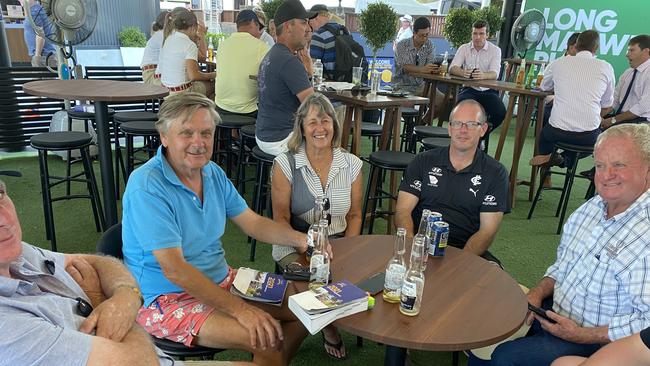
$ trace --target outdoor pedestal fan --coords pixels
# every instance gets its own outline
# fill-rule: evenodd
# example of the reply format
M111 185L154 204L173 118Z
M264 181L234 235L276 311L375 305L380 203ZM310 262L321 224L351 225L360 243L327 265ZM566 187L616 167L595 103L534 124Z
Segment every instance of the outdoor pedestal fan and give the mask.
M521 14L514 22L511 33L511 43L520 58L525 58L527 51L536 47L542 39L546 28L546 21L542 12L536 9L530 9Z

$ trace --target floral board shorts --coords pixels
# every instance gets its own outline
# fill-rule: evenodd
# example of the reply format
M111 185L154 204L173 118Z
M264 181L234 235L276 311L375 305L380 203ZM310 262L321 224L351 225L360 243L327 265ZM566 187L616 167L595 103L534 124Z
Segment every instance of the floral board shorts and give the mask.
M205 322L214 309L185 292L180 293L171 293L158 296L149 306L140 308L136 321L150 334L158 338L166 339L183 344L187 346L192 346L194 339ZM218 285L228 291L234 280L237 271L229 268L227 277Z

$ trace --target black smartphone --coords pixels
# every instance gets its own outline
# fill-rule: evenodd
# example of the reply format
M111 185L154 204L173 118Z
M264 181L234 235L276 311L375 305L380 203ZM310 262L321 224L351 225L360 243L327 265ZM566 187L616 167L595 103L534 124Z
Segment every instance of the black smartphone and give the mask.
M556 323L556 321L550 318L546 315L546 311L543 309L530 304L529 302L528 307L528 309L547 321L548 321L552 323Z
M385 279L385 273L381 272L373 275L357 284L358 287L367 292L371 295L375 295L382 291L383 291Z

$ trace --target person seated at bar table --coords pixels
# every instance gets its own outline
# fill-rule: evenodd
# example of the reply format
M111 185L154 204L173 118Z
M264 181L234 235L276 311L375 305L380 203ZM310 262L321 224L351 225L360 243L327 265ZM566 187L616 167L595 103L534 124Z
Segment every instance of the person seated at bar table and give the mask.
M163 30L166 19L171 13L167 11L162 11L156 18L152 25L152 31L150 39L147 42L143 53L143 57L141 63L142 76L144 84L148 84L160 86L161 85L159 72L157 70L160 52L163 41Z
M188 91L197 92L212 98L214 97L214 80L216 76L216 72L201 73L198 63L199 58L203 58L198 45L204 43L204 32L200 32L200 26L196 17L190 10L177 6L166 19L163 33L163 43L160 53L158 67L161 77L161 83L170 90L170 94Z
M255 213L250 210L222 169L211 161L216 124L220 122L214 102L197 93L181 93L167 98L158 113L159 119L156 124L162 145L154 157L131 174L123 199L123 248L125 263L140 285L145 299L144 306L140 309L137 320L151 335L192 346L197 344L216 348L239 349L252 353L254 363L261 365L283 365L288 363L308 332L287 308L286 298L282 307L269 306L256 302L248 302L228 292L236 273L227 263L221 240L228 217L248 235L268 243L290 245L302 253L307 249L306 235ZM287 296L295 291L292 286L287 291Z
M359 235L361 230L362 160L340 148L341 126L333 106L325 96L315 92L304 100L296 114L292 136L288 143L289 152L279 155L275 157L272 184L273 217L276 222L306 233L311 224L317 223L320 213L315 206L316 196L324 196L329 202L329 213L331 220L328 230L329 237L347 237ZM329 326L322 331L326 353L335 358L345 358L345 348L335 327ZM282 267L300 260L301 255L289 246L274 245L272 254L275 261Z
M486 132L488 127L484 110L478 102L470 99L461 102L451 111L448 132L451 138L451 145L446 148L437 148L417 155L408 166L401 184L396 206L395 225L406 229L407 236L413 237L420 222L422 210L427 209L441 213L444 221L450 224L449 244L463 249L495 263L500 263L488 250L497 232L504 214L510 211L508 199L508 173L503 165L478 148L480 139Z

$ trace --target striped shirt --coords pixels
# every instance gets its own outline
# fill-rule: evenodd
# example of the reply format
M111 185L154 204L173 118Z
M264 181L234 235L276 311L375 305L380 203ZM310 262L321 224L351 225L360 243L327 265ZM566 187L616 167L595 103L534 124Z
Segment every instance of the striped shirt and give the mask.
M608 337L613 341L638 332L650 325L650 189L644 193L624 212L610 218L606 219L606 204L599 195L592 198L575 211L564 226L563 234L557 252L557 260L547 271L545 275L556 280L553 297L553 310L559 314L571 319L581 326L586 327L608 326Z
M324 26L313 32L310 48L310 55L313 60L320 59L323 64L324 76L325 79L333 80L335 76L333 76L336 64L336 56L335 41L336 39L333 33L326 29L326 26L337 30L343 27L343 26L335 22L329 22Z
M612 66L605 61L595 58L590 51L580 51L573 57L563 57L551 62L545 70L544 77L540 88L545 91L554 90L555 95L553 108L549 120L551 126L565 131L578 132L592 131L600 127L601 119L601 108L612 107L615 78Z
M501 49L497 46L488 41L486 41L484 46L480 49L476 49L473 45L473 42L469 42L460 46L455 55L449 68L456 66L466 69L472 69L476 68L483 72L495 72L498 77L501 65ZM489 90L489 88L479 87L472 87L475 89L481 91Z
M622 109L623 112L629 111L635 115L644 118L650 122L650 58L637 67L637 74L632 88L625 104ZM634 69L629 67L621 76L614 92L614 110L618 109L625 95L632 78Z
M418 49L414 46L413 37L410 38L406 39L399 42L396 47L395 58L396 69L395 78L395 85L411 92L415 91L419 86L423 84L423 79L414 77L407 73L404 67L405 65L422 66L427 64L431 64L434 62L435 48L429 39Z
M293 180L292 171L300 172L311 196L311 202L301 203L313 206L313 208L297 216L309 224L316 223L318 213L314 203L315 197L322 194L329 199L330 207L331 223L328 228L328 235L344 233L347 227L346 217L351 205L351 190L352 182L357 179L362 167L362 162L358 157L339 148L333 149L333 157L325 188L323 188L320 179L308 160L303 144L294 156L295 168L291 168L287 154L282 154L277 156L274 161L279 167L293 188ZM277 261L294 251L293 247L274 245L273 250L273 258Z

